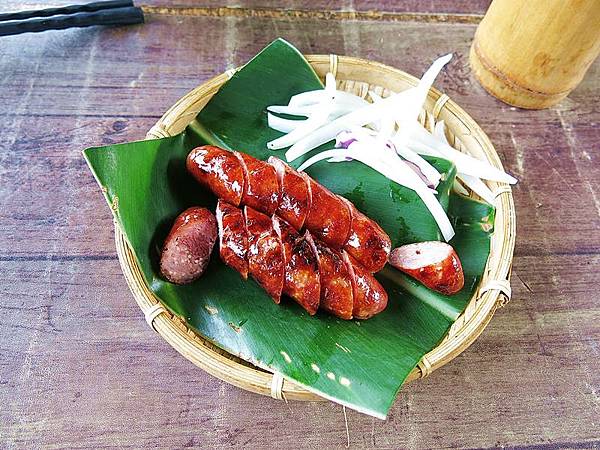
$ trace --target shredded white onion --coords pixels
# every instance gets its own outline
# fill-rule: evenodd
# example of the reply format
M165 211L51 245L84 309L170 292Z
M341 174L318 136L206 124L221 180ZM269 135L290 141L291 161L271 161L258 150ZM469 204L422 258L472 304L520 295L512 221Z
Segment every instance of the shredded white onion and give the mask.
M493 205L495 202L495 196L485 183L479 178L466 174L458 172L457 176L463 183L477 194L484 200ZM445 124L443 119L435 124L433 135L445 144L450 145L445 134ZM468 191L459 183L455 181L455 190L457 190L464 195L468 195ZM456 189L458 184L459 188Z
M340 160L344 158L350 158L359 161L381 173L389 179L397 183L415 191L423 201L435 220L445 240L450 240L454 235L454 230L444 210L433 193L414 171L396 155L394 150L370 136L361 136L361 140L354 141L345 149L336 149L323 151L305 161L298 170L302 171L317 162L326 159Z
M487 202L493 205L495 204L495 197L491 190L487 186L482 180L476 177L461 173L456 175L463 183L482 198Z
M489 180L514 184L517 180L513 177L487 163L472 157L455 149L449 145L437 139L427 131L424 127L420 125L414 127L414 131L411 135L408 144L409 147L420 153L419 148L426 147L440 153L444 158L448 159L456 164L458 172Z
M391 109L400 105L403 99L411 95L411 89L410 89L389 97L377 103L372 103L365 107L356 110L350 113L336 119L328 123L313 133L310 133L290 147L285 155L288 162L292 161L323 144L332 140L341 132L357 126L363 126L372 123Z
M307 121L305 120L295 120L282 118L271 113L267 113L267 118L268 126L273 129L280 132L287 133L292 131Z
M290 98L289 105L291 107L301 107L313 105L322 101L324 96L328 95L323 88L320 90L308 91L295 95ZM356 108L364 107L370 103L360 97L350 93L339 90L335 92L335 103L352 106Z
M495 199L491 191L481 179L510 183L515 183L516 179L487 163L453 148L446 139L443 120L438 122L431 133L417 121L433 82L441 70L450 60L453 55L449 54L437 59L424 74L417 86L384 98L370 90L371 104L361 97L337 89L335 77L331 73L327 73L324 89L302 92L290 98L288 105L268 106L268 126L286 134L268 143L268 149L279 149L289 147L284 156L290 162L334 139L340 148L322 151L305 161L298 170L303 170L322 159L332 163L356 160L367 165L393 181L415 191L427 206L446 241L455 234L444 210L434 195L442 175L420 155L426 155L451 160L456 166L458 179L492 205ZM274 114L285 114L307 118L302 120L289 120ZM455 181L455 190L467 192L461 184Z

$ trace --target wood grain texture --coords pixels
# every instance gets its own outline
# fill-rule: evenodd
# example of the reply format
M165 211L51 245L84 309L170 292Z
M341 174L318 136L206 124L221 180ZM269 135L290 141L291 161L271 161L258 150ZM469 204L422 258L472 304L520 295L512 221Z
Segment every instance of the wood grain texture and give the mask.
M597 287L600 283L600 126L600 113L596 100L600 92L600 64L594 64L583 83L558 107L541 111L521 111L503 104L486 94L469 73L466 57L476 26L452 23L299 20L233 17L199 17L158 14L148 16L144 26L113 29L68 30L3 38L0 53L0 112L4 129L0 140L0 309L0 448L254 447L343 448L346 442L343 411L331 403L285 403L239 390L205 374L187 362L147 327L122 278L114 250L111 215L79 152L87 146L140 139L161 114L183 94L207 78L244 62L273 38L282 35L307 53L338 53L374 59L420 75L434 57L453 50L455 58L436 84L474 117L492 139L507 169L521 180L514 190L518 221L518 239L513 274L513 301L496 315L487 329L469 350L429 378L404 387L386 423L347 411L351 448L429 448L518 446L591 448L600 446L600 297ZM463 7L467 2L426 2L437 11ZM376 2L387 8L396 2Z
M352 11L367 12L407 13L462 14L484 15L492 0L404 0L400 1L388 0L345 0L341 1L325 0L228 0L141 0L136 2L136 6L148 6L168 8L228 8L232 9L239 8L257 10L267 10L278 11L295 10L318 11ZM53 0L49 2L38 0L5 0L2 7L2 11L19 11L29 9L36 9L53 6L64 6L74 4L86 3L88 0Z

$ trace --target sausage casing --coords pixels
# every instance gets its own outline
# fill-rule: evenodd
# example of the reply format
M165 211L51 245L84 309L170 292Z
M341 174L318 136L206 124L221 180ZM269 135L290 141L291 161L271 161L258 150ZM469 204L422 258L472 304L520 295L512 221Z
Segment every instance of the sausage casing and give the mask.
M321 242L314 239L307 233L307 239L314 249L317 256L321 286L321 299L320 306L327 311L343 319L348 320L352 318L353 304L353 293L351 275L344 261L341 253L328 247Z
M227 151L215 146L202 146L194 149L190 152L187 158L186 163L187 170L192 174L197 181L211 190L218 197L233 205L237 206L240 204L244 190L244 176L243 169L239 160L232 152Z
M247 256L249 273L266 291L273 298L274 302L279 304L283 288L284 272L284 264L282 246L281 241L274 229L271 218L249 207L244 207L244 214L246 225L246 231L248 239L248 249Z
M294 230L292 226L276 216L273 216L274 227L281 239L283 250L285 265L284 284L283 293L289 296L299 303L310 315L314 315L319 308L321 291L320 286L320 278L317 257L312 247L307 240L306 236L302 236Z
M220 199L217 204L216 213L219 235L219 242L220 256L224 263L238 271L244 279L247 279L248 273L248 266L247 257L248 243L245 219L242 210L227 203Z

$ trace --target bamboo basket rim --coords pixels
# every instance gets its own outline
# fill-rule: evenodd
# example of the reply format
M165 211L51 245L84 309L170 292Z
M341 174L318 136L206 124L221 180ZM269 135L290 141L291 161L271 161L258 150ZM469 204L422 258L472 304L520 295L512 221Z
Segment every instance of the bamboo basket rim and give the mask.
M120 264L128 285L148 324L176 350L194 364L210 374L231 384L249 391L285 400L327 400L288 380L255 366L219 348L187 326L184 320L170 313L148 287L131 249L119 226L115 221L115 243ZM453 359L469 347L487 326L497 308L504 306L510 299L510 277L516 234L516 218L511 188L508 184L489 182L489 186L496 194L496 216L489 257L480 285L463 312L451 327L439 345L426 354L404 382L426 377ZM472 143L467 150L479 156L483 156L493 165L502 169L502 164L488 137L472 118L446 95L432 87L428 95L424 113L419 120L434 120L439 116L446 121L448 131L454 133L455 146L465 139ZM232 69L203 83L177 101L148 132L146 139L169 137L182 131L218 90L239 69ZM388 77L389 85L416 85L418 79L400 70L380 63L353 57L330 55L305 55L321 79L327 71L333 72L338 79L348 72L365 77L376 72ZM340 78L346 89L364 95L371 85L368 81ZM458 140L456 131L462 131ZM388 88L379 85L380 91Z

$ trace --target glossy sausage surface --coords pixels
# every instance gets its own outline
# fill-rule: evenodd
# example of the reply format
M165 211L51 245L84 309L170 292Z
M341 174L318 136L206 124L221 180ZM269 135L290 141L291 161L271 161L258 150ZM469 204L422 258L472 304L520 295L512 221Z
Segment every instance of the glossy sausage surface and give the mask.
M279 303L283 289L284 275L284 264L282 246L281 241L274 230L272 221L270 217L253 209L246 206L244 209L244 214L246 225L246 231L248 239L248 250L247 254L249 274L258 282L273 299L275 303Z
M289 296L299 303L310 315L314 315L318 310L320 302L320 279L317 258L311 245L307 241L305 236L301 236L291 225L276 216L273 216L274 228L279 235L282 242L285 265L285 269L283 293Z
M361 263L364 268L371 272L377 272L383 268L387 262L391 249L391 240L385 231L374 221L369 218L361 212L348 200L344 199L350 210L352 219L349 236L344 245L344 249L357 260Z
M387 293L383 287L373 275L349 255L345 253L345 260L351 274L353 293L353 317L357 319L367 319L377 314L386 308L388 301L388 297Z
M239 160L233 153L214 146L203 146L193 149L188 156L186 162L187 169L199 183L210 189L216 196L235 206L240 204L244 190L244 175L242 166Z
M242 164L245 177L245 188L242 196L241 203L271 216L276 210L280 202L280 188L277 173L273 166L265 162L252 157L244 153L234 152Z
M390 239L377 223L360 212L348 201L330 191L304 173L299 173L279 159L272 157L266 163L244 153L234 153L212 146L205 146L194 149L188 156L187 165L188 169L200 183L212 190L217 196L236 206L241 204L250 206L269 215L274 213L285 220L298 231L306 229L318 239L335 249L344 249L350 254L368 271L375 272L381 269L388 259L391 245Z
M315 181L303 172L301 175L306 179L309 184L312 200L310 209L306 218L305 227L317 238L337 249L342 247L347 241L350 232L351 224L351 218L349 209L346 202Z
M279 159L271 156L268 161L276 170L278 175L280 187L280 202L276 211L276 214L287 222L298 231L302 229L307 215L311 205L311 197L309 187L304 177L294 170L288 165Z
M321 242L312 238L308 233L307 238L309 242L313 247L317 255L321 286L321 297L320 306L325 310L345 320L351 319L353 310L353 293L351 275L344 261L341 253L328 247Z
M242 210L227 203L219 199L216 209L216 216L219 234L219 241L220 257L225 264L239 272L245 280L248 274L248 264L247 259L248 243L245 219Z

